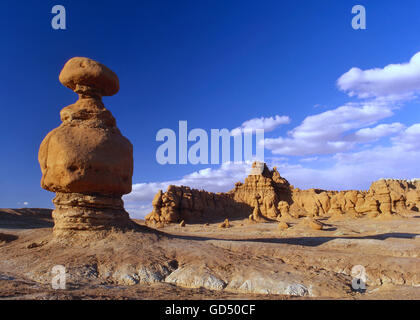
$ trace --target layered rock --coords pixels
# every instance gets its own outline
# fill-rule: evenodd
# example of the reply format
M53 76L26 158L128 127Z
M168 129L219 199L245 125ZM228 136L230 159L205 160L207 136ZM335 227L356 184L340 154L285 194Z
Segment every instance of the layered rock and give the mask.
M60 113L62 124L47 135L40 146L39 158L42 174L41 187L57 194L53 201L56 208L53 213L54 223L54 233L58 235L73 230L100 230L114 227L121 228L131 226L132 222L124 208L121 196L131 192L133 167L132 144L124 137L116 126L116 122L110 111L105 108L102 102L102 96L108 96L117 93L119 89L119 83L117 75L105 66L91 59L78 57L68 60L60 74L59 79L62 84L71 89L79 95L79 101L63 109Z
M248 214L252 212L252 208L243 203L235 202L231 194L219 193L213 193L201 190L192 189L185 186L179 186L170 185L166 192L159 191L155 196L153 200L153 210L146 218L147 221L154 223L168 223L184 221L188 223L195 222L206 222L213 219L221 219L227 217L235 217L239 216L245 212Z
M286 179L282 178L275 167L271 170L263 163L256 163L252 166L250 175L245 179L244 183L238 182L232 190L226 193L213 193L191 189L187 187L170 186L166 192L159 191L153 202L153 212L146 217L146 221L161 222L178 222L184 219L188 222L237 217L246 217L255 222L263 222L271 220L283 220L289 218L298 218L303 216L314 217L350 215L356 217L368 214L372 216L397 214L404 214L417 211L420 205L420 180L402 180L382 179L373 183L368 191L351 190L347 191L329 191L316 189L302 190L293 187Z
M265 163L259 164L258 162L254 162L251 170L251 174L246 178L244 184L238 183L236 184L234 189L228 192L236 202L247 204L255 209L250 219L258 222L265 218L276 219L280 213L278 207L279 201L284 201L290 204L291 198L291 192L292 188L286 179L282 178L275 167L271 170L269 170Z

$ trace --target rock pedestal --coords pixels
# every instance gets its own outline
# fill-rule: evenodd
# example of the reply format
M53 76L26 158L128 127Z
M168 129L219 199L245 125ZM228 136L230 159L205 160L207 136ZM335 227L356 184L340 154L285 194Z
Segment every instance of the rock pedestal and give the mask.
M116 126L116 122L110 111L105 108L102 102L102 96L108 96L116 94L119 89L119 83L117 75L105 66L91 59L78 57L68 60L60 74L59 79L62 84L71 89L79 95L79 100L75 103L64 108L60 113L62 124L47 135L41 145L39 152L39 161L42 173L41 187L57 194L53 201L56 208L53 212L54 224L54 234L59 235L76 230L100 230L114 228L124 228L134 225L124 208L121 196L131 192L133 167L133 148L128 139L124 137Z

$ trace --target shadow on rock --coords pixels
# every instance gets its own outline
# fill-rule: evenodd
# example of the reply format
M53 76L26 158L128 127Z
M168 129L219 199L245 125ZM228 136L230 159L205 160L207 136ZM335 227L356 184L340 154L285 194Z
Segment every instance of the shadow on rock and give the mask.
M7 243L18 239L18 236L10 234L8 234L0 233L0 245L3 242Z
M11 229L27 229L48 228L53 227L52 214L52 210L48 209L41 209L23 208L21 209L0 209L0 228Z

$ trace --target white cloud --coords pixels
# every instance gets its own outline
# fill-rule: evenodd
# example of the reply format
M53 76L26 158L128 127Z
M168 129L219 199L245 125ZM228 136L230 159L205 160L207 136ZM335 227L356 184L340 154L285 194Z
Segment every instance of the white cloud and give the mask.
M396 64L391 64L383 68L377 68L365 70L358 68L352 68L338 79L337 84L340 90L346 92L351 96L357 96L361 98L407 95L405 94L414 94L420 92L420 52L417 52L408 63Z
M307 158L303 158L298 161L302 162L313 162L318 160L320 158L316 157L311 157Z
M246 121L239 127L232 130L231 133L233 136L238 135L246 131L254 131L257 129L264 129L265 132L269 132L275 130L279 126L285 124L289 124L291 120L288 116L283 116L276 115L276 116L267 118L263 117L259 118L254 118Z
M357 141L356 137L351 135L351 130L360 129L374 124L383 119L393 115L393 107L376 101L371 101L360 104L351 103L332 110L327 111L311 116L306 117L301 125L288 132L288 137L268 138L264 140L265 147L273 152L273 154L297 156L301 156L317 154L329 154L351 150L356 145Z
M392 140L396 146L397 146L405 150L416 150L420 149L420 124L414 124L406 129L406 130L399 135L395 137L392 138Z
M135 201L137 202L126 202L125 205L125 210L129 213L131 218L136 219L142 219L148 214L152 211L153 208L152 205L153 196L151 199L146 201L141 202Z
M403 124L397 122L390 124L380 124L375 127L371 128L365 128L361 129L354 133L354 134L351 138L358 142L372 142L384 137L401 132L405 127Z

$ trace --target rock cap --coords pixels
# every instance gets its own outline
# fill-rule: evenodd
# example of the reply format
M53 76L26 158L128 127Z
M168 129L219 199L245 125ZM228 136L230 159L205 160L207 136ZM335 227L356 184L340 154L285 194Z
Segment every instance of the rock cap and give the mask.
M119 80L116 74L106 66L94 60L83 57L74 57L65 64L59 76L60 82L65 86L78 93L93 92L102 96L111 96L115 94L119 91Z

